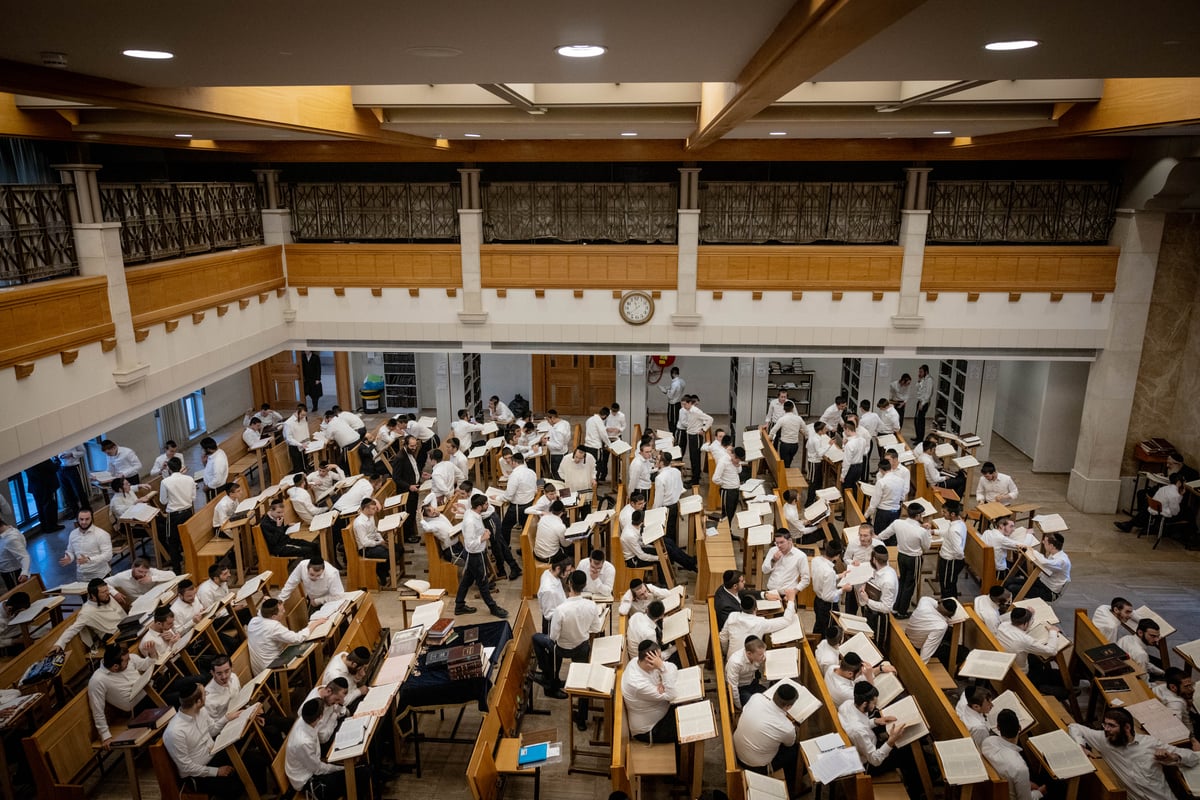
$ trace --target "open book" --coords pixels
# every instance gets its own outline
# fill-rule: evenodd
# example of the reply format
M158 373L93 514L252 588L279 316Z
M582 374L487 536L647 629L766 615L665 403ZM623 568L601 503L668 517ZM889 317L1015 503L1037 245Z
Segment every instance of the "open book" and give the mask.
M9 622L9 626L16 626L33 623L39 615L62 604L66 600L60 595L41 597L34 601L28 608L13 616Z
M934 747L943 772L943 776L947 784L959 786L984 782L988 780L987 770L972 738L964 738L934 742Z
M773 541L775 529L772 525L756 525L745 530L746 537L745 542L746 546L761 546L770 545Z
M918 740L929 733L927 726L914 697L908 696L880 710L881 716L891 716L896 717L896 724L905 724L905 729L894 746L898 749L904 747L913 742Z
M1043 533L1060 532L1067 531L1068 527L1060 514L1047 514L1033 517L1033 521Z
M1016 694L1007 689L994 699L992 709L987 716L989 728L998 732L998 718L1000 711L1007 709L1011 710L1016 714L1021 731L1026 731L1035 724L1035 720Z
M1031 628L1038 625L1045 624L1057 624L1059 620L1052 607L1044 600L1040 598L1028 598L1014 602L1014 606L1022 607L1028 609L1033 615L1030 625Z
M795 615L789 624L780 630L769 634L772 646L776 646L786 644L804 639L804 634L799 615Z
M155 507L146 503L139 502L128 509L121 517L121 521L133 521L145 523L154 519L160 511Z
M1038 753L1055 779L1062 780L1094 772L1095 768L1083 749L1065 730L1055 730L1040 735L1028 737L1027 744Z
M780 685L786 684L791 686L797 693L797 699L787 713L797 724L802 723L823 706L822 701L818 698L806 687L788 678L784 678L767 689L764 693L766 697L773 700L776 691Z
M1200 639L1175 646L1175 651L1187 659L1193 664L1200 664Z
M711 700L702 700L697 702L675 707L678 737L679 743L685 743L710 739L717 737L716 722Z
M386 713L400 687L399 681L385 684L376 683L371 690L360 702L354 714L355 717L380 716Z
M402 511L397 513L388 515L377 524L377 531L380 533L386 533L399 528L408 517L407 512Z
M766 678L771 681L799 677L799 650L794 647L785 647L766 650L764 669Z
M1156 697L1144 701L1126 706L1128 710L1141 725L1149 735L1165 743L1175 743L1186 742L1191 735L1188 728Z
M215 754L236 743L240 740L257 714L260 707L260 703L255 703L241 710L236 717L225 725L215 739L210 749L210 754Z
M698 665L678 670L676 677L676 703L686 703L700 700L704 695L702 667Z
M348 757L350 751L356 751L364 746L368 729L371 722L371 717L353 717L343 721L336 733L327 759L331 761Z
M616 664L620 662L625 638L619 634L597 638L592 641L591 663L610 664Z
M904 693L905 689L895 673L878 673L874 679L874 685L879 692L879 696L876 703L880 706L885 706L891 703L897 698Z
M656 541L664 537L666 532L665 525L661 523L644 523L642 533L642 540L644 545L651 545Z
M789 800L789 794L786 781L760 774L749 769L743 770L746 800Z
M829 516L830 510L827 502L819 497L815 502L805 508L802 514L803 521L807 524L811 525L816 523Z
M684 609L666 616L662 619L662 643L665 645L690 634L691 624L691 609Z
M830 445L830 446L825 453L824 458L827 461L833 464L840 464L844 458L844 454L842 450L835 445Z
M972 649L959 667L959 677L976 678L1001 681L1004 677L1016 658L1016 654L978 649Z
M849 568L842 579L839 584L839 588L862 585L868 583L874 575L875 571L870 563L866 563L855 566Z
M1159 633L1161 638L1165 638L1176 632L1176 628L1170 624L1158 614L1145 605L1143 605L1134 611L1133 620L1151 619L1159 625Z
M309 524L309 530L315 533L331 527L338 516L338 512L333 510L320 513L314 516Z
M952 461L958 468L964 470L978 466L980 463L973 455L965 455L964 456L953 458Z
M953 457L957 451L953 444L944 442L937 445L934 451L933 455L938 458Z
M873 631L865 617L853 614L842 612L833 612L832 616L841 628L845 631L852 634L858 633L862 633L868 636L873 636Z
M873 666L883 661L883 656L869 638L864 633L857 633L838 648L838 652L842 655L853 652L860 656L864 664Z
M615 669L598 662L571 662L566 679L565 690L590 691L605 694L612 694L615 683Z
M256 690L267 680L271 674L270 668L262 670L258 675L253 677L246 683L241 686L239 692L227 707L227 711L234 711L244 708L252 699Z
M610 441L608 448L614 455L620 456L632 450L632 446L622 440L618 439Z
M679 502L679 510L681 514L688 515L703 511L703 500L702 496L693 494L694 495L686 495L681 498Z
M238 590L234 599L234 603L244 601L260 590L267 580L273 576L271 570L266 570L249 579Z
M425 604L418 606L413 610L410 623L412 627L420 625L427 631L440 619L443 608L443 604L441 600L434 602Z

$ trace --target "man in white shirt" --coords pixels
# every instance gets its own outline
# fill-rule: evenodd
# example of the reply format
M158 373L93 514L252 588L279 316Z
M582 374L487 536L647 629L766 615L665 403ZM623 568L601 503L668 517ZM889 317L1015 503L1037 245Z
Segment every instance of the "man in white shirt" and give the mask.
M741 594L741 611L729 613L720 632L719 639L723 652L743 646L745 639L753 634L764 640L767 635L780 631L792 624L796 616L795 592L792 588L779 593L784 601L785 611L781 617L767 618L758 615L756 597L748 592Z
M899 619L908 619L911 601L916 589L921 570L922 557L931 547L931 532L930 525L921 522L922 506L918 503L912 503L907 508L908 518L896 518L885 528L881 530L880 536L885 542L894 536L896 540L899 571L899 584L893 614Z
M908 373L903 373L899 379L890 383L888 398L897 415L898 420L897 431L902 427L908 402L910 397L912 378Z
M866 438L859 436L857 423L851 418L844 423L843 454L840 473L843 487L856 488L858 483L864 479L865 473L863 462L867 458L871 442Z
M628 473L628 487L631 494L638 491L649 493L651 487L652 475L654 464L654 449L652 444L640 444L636 455L631 458Z
M751 697L766 690L764 679L766 646L758 636L748 636L743 647L731 649L726 664L725 676L729 689L734 708L740 712Z
M704 434L713 424L713 418L702 410L699 405L699 397L693 394L684 399L683 404L687 412L687 421L686 432L691 468L690 483L692 487L699 486L701 482L701 448L704 438Z
M336 464L327 461L321 463L317 469L307 475L306 481L316 496L326 494L332 490L335 485L346 478L344 471ZM408 491L407 487L402 487L397 483L397 491Z
M864 464L864 473L869 473L869 460L871 452L876 446L876 437L889 431L882 430L883 424L879 415L872 410L871 402L868 398L860 402L857 424L857 434L868 441L867 451L863 458L868 462Z
M1173 800L1174 795L1164 774L1165 766L1194 767L1200 764L1200 754L1194 750L1170 746L1148 735L1136 733L1133 715L1125 708L1110 708L1104 712L1101 730L1090 729L1076 723L1069 724L1068 731L1075 741L1093 751L1098 752L1124 783L1130 800Z
M778 449L780 458L784 461L785 466L789 468L806 435L806 427L803 419L795 411L795 406L793 402L787 401L784 406L784 412L772 426L768 434L773 438L778 435L779 439Z
M176 575L173 571L154 569L146 558L136 558L129 569L109 576L106 581L112 591L116 593L115 599L124 604L129 604L151 590L157 585L174 579Z
M991 728L987 715L992 711L994 695L992 689L986 686L971 684L962 691L955 707L956 714L963 723L977 747L981 746L983 741L989 737Z
M609 441L607 423L610 412L608 406L600 408L598 412L590 416L585 422L583 448L595 459L596 469L596 481L601 483L606 482L609 458L607 447Z
M814 607L815 621L813 631L824 632L830 624L832 612L838 610L842 592L838 585L839 581L835 561L843 554L844 546L840 537L825 541L810 563L811 582L814 593Z
M169 606L161 605L154 609L152 619L148 624L146 630L138 644L138 654L153 659L164 656L171 650L172 646L180 637L175 630L175 615Z
M226 752L211 754L214 738L209 731L210 716L205 710L205 691L202 684L196 683L180 699L179 711L171 719L163 733L163 744L174 762L182 780L188 788L213 796L231 798L242 796L246 788L230 764Z
M997 584L990 588L988 594L977 596L973 602L973 607L976 613L992 633L995 634L1001 622L1009 619L1012 601L1012 593L1002 585Z
M925 439L926 415L932 399L933 389L933 379L929 374L928 365L922 364L918 369L915 391L915 401L914 428L917 441Z
M166 468L168 461L178 455L178 444L173 440L168 440L164 445L164 450L156 458L150 472L150 477L166 477Z
M205 686L205 710L209 717L209 734L216 736L225 725L235 717L241 709L230 706L241 690L241 681L233 670L230 656L223 654L217 654L210 663L211 679Z
M629 588L623 595L618 606L618 615L625 616L637 612L645 612L652 601L663 599L672 592L647 583L639 578L632 578L630 582Z
M772 699L761 693L750 697L734 731L733 743L738 765L765 775L770 769L783 771L788 791L794 794L796 790L796 771L798 756L796 728L788 712L799 695L791 684L781 684L776 689Z
M887 652L890 630L889 617L893 614L895 601L898 591L898 577L896 571L888 563L889 554L885 546L876 546L872 552L870 563L876 572L867 584L854 587L858 603L873 630L876 646L883 652Z
M550 424L550 429L547 433L546 440L547 449L550 456L552 474L558 474L560 463L569 451L571 447L573 436L570 424L567 420L561 418L556 409L549 409L546 413L546 421Z
M831 437L834 435L842 428L843 422L842 416L848 404L848 397L840 395L836 397L834 402L823 411L819 420L825 423L827 431Z
M115 633L127 613L111 596L111 592L107 584L100 577L89 581L87 589L87 600L76 613L73 621L58 639L51 652L63 652L71 640L81 632L88 631L84 641L89 648L104 637Z
M854 696L837 707L839 720L845 733L857 750L860 759L869 775L878 775L899 768L909 798L925 797L924 789L910 748L894 748L907 727L890 716L876 716L878 691L870 682L855 683ZM877 744L876 727L886 727L887 739L881 744Z
M1147 671L1152 677L1160 677L1164 674L1159 653L1160 626L1152 619L1146 618L1139 621L1135 632L1122 637L1115 643L1129 655L1130 659L1142 670Z
M711 482L719 487L722 511L732 530L734 520L741 497L740 487L741 483L740 474L743 460L745 456L745 449L739 446L734 448L730 451L720 451L711 475Z
M583 446L575 448L570 457L560 460L557 475L576 496L579 513L586 515L591 512L591 501L597 484L595 459Z
M133 485L139 482L139 474L143 466L137 455L132 449L117 445L113 440L104 440L101 444L102 451L107 457L107 471L115 477L120 476L127 477Z
M359 511L352 524L356 547L360 556L370 559L380 559L376 564L377 579L381 587L388 585L390 573L387 544L377 528L377 515L381 505L371 497L362 500Z
M565 537L567 526L564 520L565 510L561 501L557 500L550 506L550 513L541 516L537 523L533 545L535 559L546 564L564 558L570 559L574 547Z
M362 474L337 500L332 508L341 515L346 515L356 512L361 506L362 500L372 496L383 484L383 476L375 473L371 472Z
M331 410L326 412L322 428L328 440L336 444L339 449L338 460L344 464L344 453L357 445L361 438L360 434L345 421L339 417Z
M240 482L235 481L225 484L220 491L221 496L214 507L212 518L212 524L214 535L226 538L232 538L228 533L222 530L223 525L232 517L241 501L245 499L245 492Z
M1154 694L1168 709L1195 736L1200 715L1194 704L1195 687L1194 680L1188 672L1178 667L1169 667L1164 671L1163 682L1152 685Z
M524 513L527 507L534 502L537 492L537 474L526 464L524 456L516 451L512 456L514 467L508 478L502 499L508 505L502 521L500 537L506 546L511 543L511 532L514 526L524 523Z
M431 490L438 498L439 504L443 504L453 495L459 479L454 465L444 459L444 455L441 449L432 449L428 456L428 461L431 466L430 471Z
M975 492L977 504L996 502L1007 505L1015 501L1018 496L1017 487L1009 475L1002 473L998 473L993 462L987 461L981 467L981 472Z
M805 450L805 474L809 484L809 490L804 504L810 505L814 502L817 490L824 488L824 468L823 461L824 457L832 445L827 426L824 421L819 420L808 428Z
M59 561L60 567L76 563L76 581L86 582L94 578L105 578L111 570L112 548L111 538L108 532L92 524L92 512L86 508L78 512L76 519L76 526L70 533L65 553Z
M319 555L299 562L286 581L279 595L280 602L286 602L298 586L302 586L311 611L328 602L338 600L345 592L340 576L336 570L328 568Z
M497 604L492 597L488 584L485 554L491 534L482 520L481 513L489 503L485 495L472 495L469 499L471 508L463 515L462 526L462 538L466 561L456 597L455 608L455 615L475 613L476 609L466 604L467 593L473 585L477 587L483 600L493 615L502 619L508 617L508 612Z
M207 493L210 497L229 482L229 464L227 454L220 448L212 437L205 437L201 442L203 471L202 478Z
M678 504L680 498L684 492L684 485L680 471L673 461L672 456L668 453L661 453L661 460L662 466L654 480L654 508L667 508L666 537L670 542L677 542Z
M358 646L351 650L339 652L330 660L321 678L321 685L332 685L338 679L345 682L347 689L343 702L346 709L352 713L356 702L368 693L370 687L363 684L367 677L366 669L371 659L371 652L366 646Z
M93 720L103 747L107 749L112 738L107 719L106 709L109 705L131 714L143 706L152 708L153 702L147 702L145 691L135 691L141 674L154 667L153 660L139 656L132 656L122 647L110 644L104 651L101 665L89 679L87 693Z
M1114 523L1114 527L1124 532L1129 532L1135 528L1142 530L1150 530L1160 517L1164 522L1177 516L1181 510L1182 498L1187 488L1185 475L1181 470L1172 475L1168 484L1159 488L1153 495L1153 499L1160 508L1151 508L1151 503L1139 504L1138 513L1128 521L1121 523ZM1146 496L1139 492L1139 501Z
M949 619L958 611L958 602L952 598L937 599L931 596L924 596L919 600L904 629L906 635L915 649L917 649L922 660L927 663L936 655L942 663L948 663L950 641L944 637L949 628Z
M489 398L489 404L487 412L489 420L495 423L501 428L515 422L515 417L506 404L494 395Z
M686 383L680 375L679 367L672 367L669 374L670 381L667 387L659 386L660 390L666 397L667 407L666 411L667 417L667 429L673 433L677 430L677 425L680 413L682 401L685 393Z
M451 429L455 438L462 442L464 447L469 447L475 440L474 434L481 433L483 426L474 422L467 409L460 409L457 414L457 419L451 423Z
M248 450L254 451L270 445L271 438L263 435L264 422L256 416L251 418L249 423L243 431L242 438Z
M567 599L556 608L551 620L549 635L537 633L533 637L533 644L547 698L564 699L567 695L562 690L563 683L560 676L562 661L567 658L577 663L587 662L591 654L591 636L601 631L603 619L600 607L590 599L582 597L583 587L586 583L586 576L577 570L570 574L567 580ZM587 700L581 700L575 718L576 726L586 728Z
M1001 622L995 632L996 639L1005 652L1016 654L1015 666L1029 675L1035 685L1039 685L1046 672L1040 660L1029 661L1030 654L1043 658L1053 658L1057 653L1060 634L1059 628L1052 626L1048 627L1046 642L1041 642L1028 633L1032 620L1032 613L1027 609L1019 606L1013 608L1009 620Z
M880 419L880 424L876 435L883 435L889 433L895 434L899 438L901 434L901 420L900 413L888 398L881 398L877 404L878 412Z
M561 559L554 562L548 570L542 571L537 594L539 609L542 616L542 633L548 635L550 631L550 623L557 608L567 599L564 587L564 580L572 572L570 560L566 559Z
M161 480L159 498L166 512L160 523L159 528L165 548L170 556L172 568L177 574L183 572L183 548L178 532L178 526L189 519L194 512L196 489L196 483L184 473L181 461L177 456L169 461L167 467L169 474Z
M293 485L286 490L286 498L291 502L294 513L303 523L311 523L313 518L324 510L317 506L309 489L307 477L301 472L293 475Z
M939 582L941 597L959 597L958 579L964 564L966 539L968 534L965 522L961 519L962 507L961 502L954 500L946 500L943 505L943 511L949 524L949 529L942 537L942 543L938 555L937 577Z
M785 413L785 404L789 401L787 389L779 389L776 397L769 401L765 419L760 429L768 432ZM779 440L775 434L770 435L777 449Z
M1092 615L1091 620L1098 630L1106 637L1108 641L1114 643L1123 635L1121 627L1135 617L1132 602L1122 597L1116 597L1108 604L1102 605L1096 608Z
M307 641L308 630L292 631L284 623L284 607L282 601L269 597L261 603L258 614L247 624L247 644L252 674L256 675L271 665L288 646ZM321 621L314 621L309 624L308 629L316 627Z
M343 763L328 763L322 759L323 748L316 728L323 718L325 710L322 701L318 698L307 699L301 707L299 717L293 725L286 742L285 772L293 790L301 797L308 791L308 796L320 798L344 797L346 793L346 780ZM365 793L370 782L366 764L357 764L356 769L356 784ZM365 781L359 779L359 770L364 772Z
M789 588L795 589L797 593L803 592L811 582L811 577L808 558L804 552L794 547L790 533L785 529L778 529L775 534L773 546L768 550L761 567L763 575L768 575L766 589L781 592Z
M307 408L303 405L298 405L295 413L286 419L282 425L283 437L288 447L292 472L299 472L305 469L304 451L311 434L307 417Z
M824 530L819 524L808 524L808 520L804 518L804 508L800 503L799 493L793 489L786 489L782 495L782 510L786 528L791 535L794 542L804 545L822 541L826 538Z
M29 580L31 560L28 551L24 534L18 529L10 525L4 520L0 518L0 575L3 579L6 587L11 590L18 584Z
M622 677L621 692L632 738L640 742L659 743L674 743L677 739L675 715L670 711L676 695L677 667L663 659L659 645L654 640L645 640L638 645L638 659L626 665Z
M603 550L596 549L591 551L588 558L580 561L576 569L583 572L587 578L587 582L584 588L584 592L594 597L612 597L616 574L616 569L614 565L607 561Z
M457 482L469 480L469 461L463 451L461 441L456 437L451 436L442 445L445 461L449 462L453 467L457 476Z
M662 645L662 621L665 616L665 606L660 600L650 602L644 612L635 612L628 617L625 632L626 651L630 660L636 659L638 646L641 642L650 639ZM664 656L669 660L677 663L679 659L671 657L674 651L674 646L664 649Z
M1037 786L1031 782L1029 767L1021 753L1022 749L1017 743L1020 732L1020 724L1016 713L1011 709L1002 709L997 716L997 728L1000 734L987 736L979 746L981 754L1001 778L1008 782L1009 790L1009 800L1041 800L1046 791L1046 786Z
M1059 598L1070 580L1071 564L1069 557L1062 549L1066 540L1063 534L1058 532L1042 534L1042 554L1038 554L1028 545L1022 545L1018 548L1027 554L1031 560L1035 559L1039 569L1039 576L1025 595L1030 598L1040 598L1049 602L1054 602ZM1020 591L1027 577L1023 573L1009 577L1006 584L1010 590Z
M895 520L900 517L900 508L907 493L907 486L886 459L880 459L878 466L878 475L875 485L875 492L865 513L866 518L873 520L875 530L882 532Z

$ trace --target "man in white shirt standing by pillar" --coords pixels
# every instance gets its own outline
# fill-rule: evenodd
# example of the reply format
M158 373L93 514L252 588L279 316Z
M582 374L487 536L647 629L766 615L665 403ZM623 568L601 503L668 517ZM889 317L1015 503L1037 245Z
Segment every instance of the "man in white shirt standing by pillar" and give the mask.
M167 466L169 474L161 480L159 498L166 512L162 520L160 530L165 548L171 560L172 569L179 575L183 572L183 550L177 527L189 519L194 512L196 489L196 483L183 472L182 462L178 456L169 460Z
M591 454L595 460L596 467L595 476L598 483L606 483L609 459L607 446L609 441L607 423L610 412L609 407L602 407L598 412L590 416L585 422L583 447L585 451Z
M678 445L680 436L676 430L685 391L686 383L680 375L679 367L672 367L669 374L670 378L669 386L664 387L660 386L660 390L666 395L667 407L666 411L667 419L667 430L676 436Z
M928 365L923 364L918 368L915 392L915 407L913 416L915 435L915 441L923 441L925 437L926 423L926 415L932 400L933 380L929 374Z

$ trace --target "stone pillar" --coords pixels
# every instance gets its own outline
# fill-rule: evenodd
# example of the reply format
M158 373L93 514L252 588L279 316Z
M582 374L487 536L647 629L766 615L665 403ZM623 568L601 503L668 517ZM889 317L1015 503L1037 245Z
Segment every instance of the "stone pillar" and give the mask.
M1120 472L1136 384L1159 251L1165 219L1163 213L1118 209L1110 243L1121 248L1107 341L1089 371L1074 467L1070 475L1067 497L1072 506L1086 513L1115 513L1120 491Z
M121 387L131 386L145 379L149 366L138 361L120 237L121 224L116 222L104 222L100 204L97 176L100 165L67 164L53 166L59 170L63 183L74 187L75 193L69 209L72 221L80 274L86 276L104 276L107 280L109 308L114 325L116 368L113 373L116 384Z
M920 287L928 224L930 212L926 209L927 181L929 168L906 168L906 184L900 231L900 243L903 248L901 284L897 312L892 318L893 328L918 329L923 323L923 318L919 314Z
M676 311L672 315L672 323L679 326L698 326L702 318L697 312L696 293L700 211L698 207L698 192L699 168L687 167L679 169L681 175L680 188L680 205L677 221L677 242L678 252L676 302Z
M477 326L486 323L488 315L483 306L481 280L481 247L483 238L480 184L480 169L460 169L462 195L459 216L462 287L462 308L458 314L460 322Z

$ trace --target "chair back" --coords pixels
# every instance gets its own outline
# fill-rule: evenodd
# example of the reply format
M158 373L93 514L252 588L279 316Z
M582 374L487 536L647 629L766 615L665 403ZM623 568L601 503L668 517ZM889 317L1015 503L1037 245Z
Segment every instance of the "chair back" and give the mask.
M148 747L150 758L160 790L160 796L164 798L179 798L179 800L203 800L207 798L206 794L188 789L181 779L176 766L162 742L158 741Z

